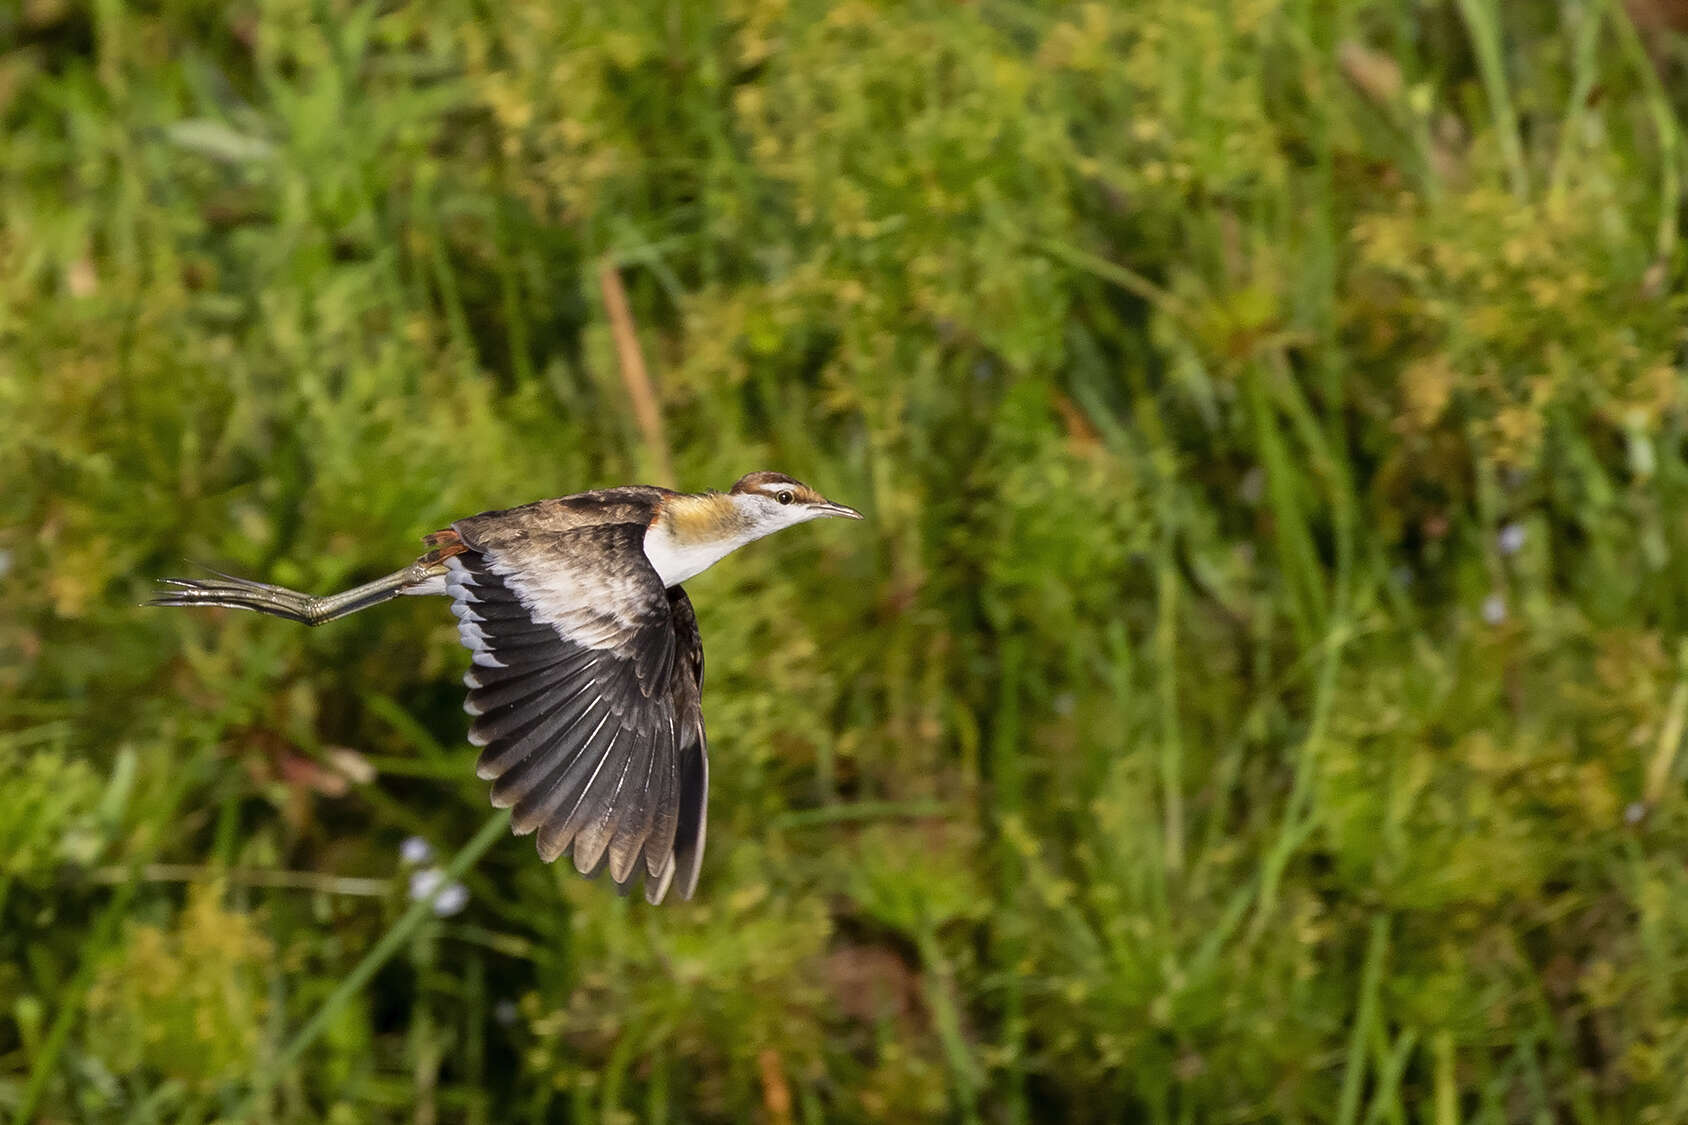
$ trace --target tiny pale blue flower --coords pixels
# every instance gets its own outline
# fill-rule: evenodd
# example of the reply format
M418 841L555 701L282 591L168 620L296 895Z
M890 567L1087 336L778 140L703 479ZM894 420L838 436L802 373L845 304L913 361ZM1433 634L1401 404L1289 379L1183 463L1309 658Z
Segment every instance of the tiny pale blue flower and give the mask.
M409 896L412 901L422 900L430 896L443 880L444 872L438 868L426 868L412 873L409 882Z
M432 901L432 911L437 917L444 918L460 913L467 905L469 897L468 889L461 883L454 882L441 889Z
M435 915L442 918L460 913L467 905L469 896L467 888L462 883L454 882L441 887L446 872L437 867L429 867L412 872L409 883L409 896L413 902L431 898L431 909Z
M429 862L434 856L433 846L425 839L419 836L409 836L403 840L400 846L400 859L407 866L418 866Z

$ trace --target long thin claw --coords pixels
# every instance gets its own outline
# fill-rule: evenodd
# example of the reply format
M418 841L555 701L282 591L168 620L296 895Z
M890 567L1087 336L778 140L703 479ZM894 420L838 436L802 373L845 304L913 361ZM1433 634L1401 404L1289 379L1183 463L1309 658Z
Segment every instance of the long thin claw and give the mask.
M172 578L160 579L162 590L144 605L156 607L178 607L211 606L252 610L308 624L314 623L311 614L313 598L295 591L220 574L218 581Z

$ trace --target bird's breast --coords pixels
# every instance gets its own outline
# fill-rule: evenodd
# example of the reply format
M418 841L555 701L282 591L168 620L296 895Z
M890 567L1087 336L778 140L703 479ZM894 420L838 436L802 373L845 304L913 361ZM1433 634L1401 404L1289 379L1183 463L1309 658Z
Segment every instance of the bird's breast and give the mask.
M675 535L673 529L660 519L647 530L643 543L645 554L666 588L672 587L688 580L711 566L740 545L739 541L729 538L687 541Z

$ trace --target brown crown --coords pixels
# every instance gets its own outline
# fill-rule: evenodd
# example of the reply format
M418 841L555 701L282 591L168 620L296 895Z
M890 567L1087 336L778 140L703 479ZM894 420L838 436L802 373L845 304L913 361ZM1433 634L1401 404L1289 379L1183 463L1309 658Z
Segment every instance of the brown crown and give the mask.
M729 491L734 494L753 492L766 492L780 488L790 489L801 499L818 499L818 494L799 481L780 473L769 471L760 471L747 474L739 479Z

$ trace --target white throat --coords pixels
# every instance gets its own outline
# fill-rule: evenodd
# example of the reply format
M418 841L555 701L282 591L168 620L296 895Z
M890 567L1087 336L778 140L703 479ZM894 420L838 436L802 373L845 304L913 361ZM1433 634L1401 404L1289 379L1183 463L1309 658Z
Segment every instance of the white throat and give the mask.
M760 537L763 533L747 529L733 537L688 543L678 541L664 520L658 520L647 530L643 543L645 553L666 588L672 587L688 580L705 570L739 547Z

